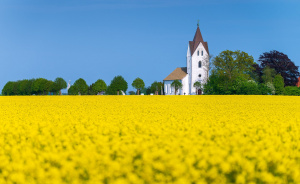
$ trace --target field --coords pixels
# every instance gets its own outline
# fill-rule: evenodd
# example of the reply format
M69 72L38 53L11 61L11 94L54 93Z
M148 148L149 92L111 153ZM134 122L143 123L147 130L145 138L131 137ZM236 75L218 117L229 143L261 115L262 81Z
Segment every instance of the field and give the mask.
M262 96L55 96L33 96L31 97L0 97L0 183L94 183L195 183L300 183L300 97Z

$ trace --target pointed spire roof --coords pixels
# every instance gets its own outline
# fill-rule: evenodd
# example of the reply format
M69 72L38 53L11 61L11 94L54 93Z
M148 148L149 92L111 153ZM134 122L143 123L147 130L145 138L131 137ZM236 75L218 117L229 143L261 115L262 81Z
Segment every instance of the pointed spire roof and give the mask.
M209 54L208 46L207 42L204 42L199 26L199 24L198 22L196 31L193 41L190 41L189 43L191 54L192 55L193 55L199 44L202 43L208 54Z
M202 35L200 31L199 27L198 25L196 31L193 41L197 43L198 42L204 42L203 39Z

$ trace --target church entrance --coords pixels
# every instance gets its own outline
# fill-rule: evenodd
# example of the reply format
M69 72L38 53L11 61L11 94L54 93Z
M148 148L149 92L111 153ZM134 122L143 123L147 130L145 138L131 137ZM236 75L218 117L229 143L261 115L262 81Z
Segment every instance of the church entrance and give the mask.
M198 95L201 95L202 94L202 90L200 89L198 89Z

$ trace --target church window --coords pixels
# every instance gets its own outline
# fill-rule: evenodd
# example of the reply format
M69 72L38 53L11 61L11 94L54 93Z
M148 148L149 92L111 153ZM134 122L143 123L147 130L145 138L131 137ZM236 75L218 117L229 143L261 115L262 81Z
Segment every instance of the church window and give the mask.
M197 54L199 57L199 51L198 49Z
M201 51L201 56L203 56L203 51Z
M198 66L200 69L201 67L201 61L199 61Z
M201 74L199 74L198 77L201 77Z
M165 88L165 92L167 95L168 91L168 87L166 83Z

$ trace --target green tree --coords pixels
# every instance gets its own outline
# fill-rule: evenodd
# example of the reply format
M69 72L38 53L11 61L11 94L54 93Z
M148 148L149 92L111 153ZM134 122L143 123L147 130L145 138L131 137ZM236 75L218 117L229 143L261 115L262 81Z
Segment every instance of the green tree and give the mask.
M284 95L293 96L300 96L300 89L296 86L286 86L284 90Z
M38 95L43 94L45 89L44 90L45 84L47 81L47 80L43 78L39 78L35 80L32 86L32 90L33 92L34 93Z
M248 80L250 81L245 81L240 84L236 94L245 95L260 95L261 93L259 86L254 80Z
M264 83L269 83L267 82L273 83L273 80L276 74L276 73L275 69L271 68L268 66L266 66L263 70L263 72L262 79Z
M132 91L127 92L130 94L128 95L135 95L135 93L136 92Z
M119 95L121 90L122 90L125 94L128 88L128 84L122 76L116 76L111 82L109 86L107 87L106 94L113 95Z
M283 77L279 74L277 74L274 79L274 82L273 82L275 89L275 95L283 95L284 93L284 81Z
M88 88L89 88L85 80L81 78L77 79L79 80L76 80L72 86L74 86L74 89L73 94L74 92L80 95L87 95L88 93Z
M137 95L139 95L139 91L145 87L145 85L144 81L140 78L139 77L135 79L132 83L132 88L133 86L136 90L137 88Z
M272 94L272 90L267 86L268 85L264 83L260 83L259 85L258 83L259 90L261 95L267 95Z
M202 86L200 81L196 81L193 86L196 88L196 92L198 95L198 90L203 88L202 87Z
M19 83L19 84L20 95L28 95L26 89L28 84L26 83L29 83L29 80L25 79L26 80L21 80Z
M68 95L78 95L78 91L76 87L76 86L73 85L69 87L71 88L68 89Z
M151 85L150 87L151 93L153 93L157 95L162 94L163 87L163 83L161 82L154 81Z
M171 86L175 88L175 96L177 94L177 90L182 88L182 83L178 80L174 80L171 84Z
M59 77L58 77L54 80L54 84L53 89L55 92L59 91L60 96L61 94L61 90L67 88L67 83L63 78Z
M10 81L6 83L2 90L2 95L9 96L9 95L13 95L14 82Z
M235 92L236 90L234 84L236 79L241 78L248 80L252 79L251 78L250 75L254 69L253 67L254 63L254 61L253 57L242 51L231 51L227 50L222 52L217 56L213 59L212 64L213 70L212 68L212 73L214 73L214 77L218 77L218 83L216 87L221 88L218 92L224 91L224 94L231 94Z
M100 79L98 80L90 86L90 94L95 95L96 95L101 92L105 91L107 89L107 85L106 84L103 80Z

